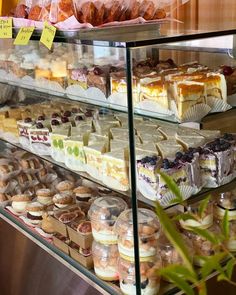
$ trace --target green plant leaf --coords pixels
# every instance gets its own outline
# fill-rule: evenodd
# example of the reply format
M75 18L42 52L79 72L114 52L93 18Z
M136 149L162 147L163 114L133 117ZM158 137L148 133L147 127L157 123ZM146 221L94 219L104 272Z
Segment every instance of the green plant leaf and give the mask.
M165 276L165 278L174 283L177 287L183 291L185 292L183 293L189 295L193 295L195 294L193 289L191 285L187 283L185 279L183 278L182 278L175 273L171 272L166 272L164 276Z
M231 280L232 276L235 263L235 259L233 258L232 258L227 262L226 267L226 273L229 280Z
M201 270L202 279L206 279L209 274L211 273L215 270L217 270L221 272L222 269L220 264L224 257L227 256L227 253L223 252L222 253L218 253L214 255L207 257L206 256L204 260L205 262L202 267Z
M217 280L218 282L221 281L229 281L229 280L225 274L223 273L222 273L217 276Z
M217 236L211 232L205 229L203 229L196 227L188 227L189 229L190 230L198 235L199 235L209 241L214 245L219 245L219 240Z
M177 230L175 225L171 221L170 219L159 203L157 201L156 208L156 212L161 224L162 224L162 229L164 233L168 239L176 249L183 260L184 263L189 270L194 276L195 272L193 268L190 256L187 248L181 236Z
M180 214L179 214L172 219L179 221L180 220L186 221L187 220L193 220L198 221L198 220L193 214L189 213L182 213Z
M208 205L209 201L211 197L212 196L208 196L208 197L200 202L199 207L199 214L200 218L203 218L203 215Z
M164 181L169 189L175 196L175 199L170 203L182 203L184 200L179 189L179 188L173 179L173 178L164 173L160 171L157 173L159 173L161 177Z
M177 265L173 264L159 270L158 273L162 276L164 276L169 273L174 273L178 275L180 277L185 278L185 280L187 280L193 283L197 282L196 281L196 277L194 273L194 276L193 274L188 268L183 265Z
M222 222L221 226L222 232L226 241L227 240L229 239L229 215L228 210L225 210L224 216Z

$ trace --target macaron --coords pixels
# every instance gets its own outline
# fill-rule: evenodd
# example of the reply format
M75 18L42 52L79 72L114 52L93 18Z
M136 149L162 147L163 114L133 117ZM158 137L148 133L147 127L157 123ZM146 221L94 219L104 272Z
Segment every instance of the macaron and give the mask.
M12 207L16 212L21 213L25 212L26 210L26 208L27 204L31 202L31 197L29 195L23 194L17 194L19 195L14 195L12 198Z
M77 200L80 201L88 202L92 197L94 197L95 194L93 189L89 187L84 186L80 186L76 188L72 191L75 193L76 197Z
M66 181L63 181L57 184L56 189L60 192L69 191L73 190L74 186L74 182L68 180L64 180Z
M38 202L32 202L28 204L27 204L26 208L27 212L27 217L30 221L31 223L36 225L42 222L42 217L44 210L44 206Z
M37 199L38 202L44 205L48 205L52 204L52 193L50 189L40 189L36 191Z
M53 202L55 206L55 207L60 208L64 208L72 204L73 204L74 199L72 195L68 192L62 192L60 193L59 193L53 196Z

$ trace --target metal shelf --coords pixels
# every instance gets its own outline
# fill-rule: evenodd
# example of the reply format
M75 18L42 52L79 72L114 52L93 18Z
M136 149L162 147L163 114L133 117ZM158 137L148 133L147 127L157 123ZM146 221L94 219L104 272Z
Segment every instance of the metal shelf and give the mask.
M157 45L166 43L209 38L218 37L224 35L231 35L236 33L236 29L234 28L228 30L214 31L182 30L184 29L174 30L170 30L169 27L170 21L163 20L162 24L155 23L151 23L132 25L123 26L105 27L89 29L73 30L63 31L57 30L54 42L70 43L75 44L82 44L95 46L110 47L133 48L144 46ZM42 32L43 31L36 29L32 35L31 40L39 40ZM18 30L16 27L14 30L14 38ZM168 27L161 26L165 24Z

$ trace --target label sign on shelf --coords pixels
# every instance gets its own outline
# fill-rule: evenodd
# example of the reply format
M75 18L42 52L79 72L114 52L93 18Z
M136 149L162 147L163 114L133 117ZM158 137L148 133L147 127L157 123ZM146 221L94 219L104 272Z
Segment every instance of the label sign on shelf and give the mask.
M44 26L42 34L40 40L41 43L43 44L50 50L52 46L56 32L56 28L55 27L51 25L46 22L44 22Z
M6 19L0 19L0 38L3 39L11 39L12 37L12 18L8 18Z
M14 44L15 45L28 45L30 39L35 28L33 27L24 27L20 29L15 39Z

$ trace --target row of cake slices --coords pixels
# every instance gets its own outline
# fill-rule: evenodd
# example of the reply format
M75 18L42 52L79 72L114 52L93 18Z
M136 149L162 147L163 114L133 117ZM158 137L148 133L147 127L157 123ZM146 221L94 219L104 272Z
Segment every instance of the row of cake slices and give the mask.
M173 177L178 185L190 186L196 190L191 193L199 191L203 186L210 187L218 186L232 179L235 171L235 139L234 135L226 134L222 139L219 131L203 130L199 131L186 128L180 128L170 125L141 120L136 122L136 146L138 175L142 185L147 186L147 194L143 188L142 193L152 199L150 188L161 194L167 190L165 184L163 184L157 172L160 168L165 172ZM48 121L39 120L28 122L19 122L20 137L29 138L31 145L35 151L41 151L43 146L47 146L51 155L56 161L63 162L71 169L88 172L92 176L102 181L107 185L115 189L129 190L129 174L128 137L127 122L127 118L121 116L117 117L113 115L104 115L97 119L88 118L82 113L74 115L69 111L65 111L66 122L61 122L57 117L51 119L51 126L56 122L60 126L51 130L43 125ZM77 127L72 127L73 119ZM80 121L75 120L78 116ZM23 129L25 133L21 134Z
M127 117L120 115L116 116L112 114L99 114L95 112L72 107L66 104L59 109L58 104L38 105L32 107L32 112L40 107L40 116L35 119L27 117L23 121L14 119L18 127L20 143L40 154L51 155L56 161L63 162L71 169L79 171L86 171L92 176L103 181L109 186L115 189L129 190L129 158L127 149L128 145L128 122ZM142 194L150 198L156 199L157 188L161 186L164 192L166 190L157 172L159 168L171 175L179 185L191 186L197 191L204 186L210 187L218 186L225 182L229 181L234 172L235 154L230 150L234 149L234 135L225 135L223 139L218 139L221 136L219 131L202 130L200 131L166 124L156 121L144 120L135 118L137 166ZM205 145L215 139L217 140L211 144ZM8 111L8 117L12 110ZM6 121L12 118L5 118ZM200 147L204 149L199 149L195 149Z
M202 65L197 62L192 62L178 66L170 59L163 61L156 62L150 59L140 61L133 60L133 90L135 103L148 99L157 102L165 109L169 109L172 100L175 100L178 110L178 116L181 118L190 107L197 104L207 103L207 97L214 97L222 100L226 103L228 95L235 91L232 85L235 85L235 68L228 66L223 66L215 70L210 69L206 66ZM37 80L42 78L51 81L58 82L64 89L68 86L77 84L84 89L91 87L96 87L100 89L106 97L114 93L127 93L126 74L124 65L108 63L106 59L98 61L98 65L90 63L93 57L89 56L78 63L78 54L68 54L68 48L62 47L56 48L55 53L51 56L32 47L29 52L15 53L13 49L8 52L3 51L0 55L0 68L20 78L25 76L29 76Z

